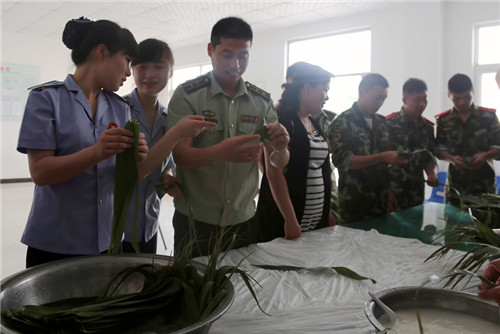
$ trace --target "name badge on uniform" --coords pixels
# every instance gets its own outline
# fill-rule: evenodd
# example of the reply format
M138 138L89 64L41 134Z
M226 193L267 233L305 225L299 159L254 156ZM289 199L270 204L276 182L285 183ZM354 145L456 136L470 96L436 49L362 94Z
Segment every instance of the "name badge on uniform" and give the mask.
M258 116L250 115L243 115L240 117L240 121L246 123L258 124L259 118Z
M212 122L218 124L218 122L217 118L213 117L217 114L216 113L210 110L204 110L206 111L202 111L203 117L204 115L204 120L207 121Z

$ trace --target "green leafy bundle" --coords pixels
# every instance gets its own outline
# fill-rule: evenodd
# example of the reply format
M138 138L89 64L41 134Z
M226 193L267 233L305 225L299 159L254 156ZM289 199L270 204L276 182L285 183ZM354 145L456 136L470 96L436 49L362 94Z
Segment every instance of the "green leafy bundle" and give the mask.
M138 188L139 177L138 176L138 151L139 129L139 123L136 119L127 122L124 128L134 133L134 144L128 149L116 156L115 173L115 178L114 201L112 227L110 244L107 252L114 254L120 252L122 237L125 230L131 200L134 193ZM139 202L139 196L136 196L135 210L132 231L132 244L137 253L139 250L138 241L138 224Z
M500 257L500 236L496 234L493 230L472 216L472 225L461 225L445 228L436 239L443 237L446 241L444 245L430 255L425 261L442 258L451 252L455 252L458 248L466 250L459 260L452 268L456 274L450 275L449 280L445 286L449 285L453 283L452 287L454 287L467 276L462 271L477 272L481 267L486 262Z
M267 128L265 127L264 120L263 118L260 118L253 132L254 134L258 134L261 136L260 140L265 143L270 140L269 137Z
M398 145L397 150L398 157L399 156L405 158L417 157L421 155L422 154L426 154L435 162L433 163L437 163L437 161L435 157L429 150L425 149L419 149L412 151L403 147L402 145Z

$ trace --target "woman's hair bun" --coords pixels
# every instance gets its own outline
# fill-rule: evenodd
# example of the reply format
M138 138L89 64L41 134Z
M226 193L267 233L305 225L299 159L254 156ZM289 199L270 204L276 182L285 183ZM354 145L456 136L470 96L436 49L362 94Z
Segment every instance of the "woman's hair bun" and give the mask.
M89 27L94 21L91 20L82 16L77 19L73 19L67 22L63 32L62 39L63 43L70 49L72 50L78 47L81 42L86 34Z

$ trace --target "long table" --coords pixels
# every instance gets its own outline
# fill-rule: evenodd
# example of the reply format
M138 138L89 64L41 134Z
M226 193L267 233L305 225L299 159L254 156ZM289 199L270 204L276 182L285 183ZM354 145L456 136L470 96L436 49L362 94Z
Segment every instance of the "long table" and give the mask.
M385 218L395 229L384 230L400 236L383 234L368 225L381 222L365 222L356 226L336 226L306 233L296 240L276 239L270 242L252 245L228 252L223 264L238 265L260 283L261 288L257 288L259 302L267 315L261 312L242 280L233 278L236 294L233 305L212 327L211 334L248 333L375 333L364 313L364 302L369 299L368 291L375 292L401 286L419 286L433 274L439 275L448 272L460 255L460 251L443 259L423 262L439 246L423 242L409 235L401 225L410 224L405 220L395 225L392 215ZM286 265L310 268L341 266L348 267L361 275L376 279L376 285L368 280L358 281L340 275L330 269L319 270L277 271L258 268L253 265ZM442 218L449 208L441 204L437 205L423 206L423 214L429 223L445 226L446 222ZM461 289L475 293L479 280L473 279ZM425 229L426 223L419 223L420 227L414 226L415 236ZM384 232L383 226L377 226ZM426 237L424 241L433 240ZM436 226L437 231L442 226ZM434 287L444 284L438 283Z

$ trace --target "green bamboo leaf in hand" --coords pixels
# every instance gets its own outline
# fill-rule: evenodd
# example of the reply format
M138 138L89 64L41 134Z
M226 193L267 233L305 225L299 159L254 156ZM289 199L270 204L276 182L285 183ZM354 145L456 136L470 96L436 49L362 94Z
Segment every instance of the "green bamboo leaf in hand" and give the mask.
M111 237L108 253L118 253L120 249L123 234L125 230L131 200L135 191L138 189L138 184L139 180L137 167L138 159L139 124L137 120L132 120L127 122L124 128L134 133L134 143L130 148L121 153L116 156L115 173L115 181L114 198L113 215ZM138 224L139 202L139 196L136 196L135 210L132 231L132 244L135 250L139 252L138 241Z

